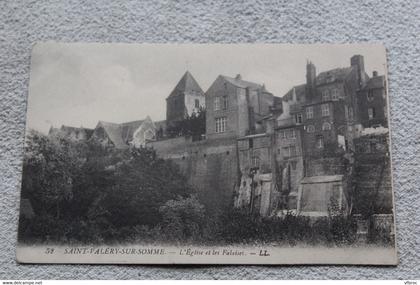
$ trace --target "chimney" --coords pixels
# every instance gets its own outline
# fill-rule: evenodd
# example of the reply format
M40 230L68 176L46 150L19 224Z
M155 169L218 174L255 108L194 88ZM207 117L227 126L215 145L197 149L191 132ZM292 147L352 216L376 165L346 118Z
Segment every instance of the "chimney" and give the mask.
M378 72L377 71L373 71L372 75L373 77L377 77L378 76Z
M359 86L360 87L362 87L365 81L365 74L364 63L364 59L362 55L353 55L355 56L351 57L351 66L356 68L357 72L357 78Z
M242 79L241 74L237 74L235 78L237 80L241 80Z
M307 88L310 94L316 94L314 93L316 81L316 70L315 66L312 62L308 61L306 67L306 80Z

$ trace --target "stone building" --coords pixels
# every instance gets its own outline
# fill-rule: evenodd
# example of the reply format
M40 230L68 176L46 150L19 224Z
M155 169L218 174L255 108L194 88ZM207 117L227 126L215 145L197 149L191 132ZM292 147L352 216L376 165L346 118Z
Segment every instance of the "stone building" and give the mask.
M378 72L374 71L371 78L369 78L361 89L358 93L357 97L359 114L359 121L362 126L366 128L382 126L386 127L388 126L387 119L388 115L387 106L387 90L386 85L385 76L378 76Z
M166 104L167 108L166 115L166 124L169 126L173 125L189 116L194 112L198 112L201 108L205 107L205 99L203 91L197 82L189 71L187 71L182 77L173 90L166 99Z
M274 96L266 90L264 85L242 80L241 75L239 74L234 78L221 75L213 82L205 94L206 106L206 135L208 139L235 138L246 135L261 132L257 123L260 118L269 113L269 109L273 104Z
M319 217L328 215L332 204L340 211L349 212L352 208L354 187L351 183L357 163L355 141L367 127L386 127L386 107L384 78L376 74L371 78L364 72L364 60L362 56L356 55L350 59L350 66L326 71L317 74L315 64L307 62L306 83L294 87L281 98L275 96L265 89L265 85L243 80L239 74L235 77L219 75L205 93L206 119L206 139L196 143L189 138L163 139L146 144L156 149L160 156L173 160L183 169L190 181L198 190L204 204L211 205L210 208L221 208L231 205L245 209L263 216L282 215L288 211L303 215ZM374 118L370 114L369 107L375 109Z
M297 169L300 178L297 202L297 212L302 215L319 216L328 214L328 204L332 198L340 209L345 210L350 208L352 186L349 181L353 174L355 159L354 154L356 150L354 144L355 139L359 137L365 126L386 126L386 102L384 77L378 76L375 72L373 78L369 78L364 69L364 58L360 55L356 55L351 58L349 67L328 70L317 75L315 64L307 62L306 73L306 83L292 88L283 98L283 104L285 111L278 118L278 124L284 125L285 121L302 127L298 133L295 129L293 136L297 133L301 136L301 145L297 144L293 153L302 153L302 167ZM280 137L287 137L286 133L281 133ZM372 108L375 115L372 118ZM288 153L291 149L285 149Z
M159 129L148 115L144 120L133 121L120 124L100 121L93 131L91 139L95 140L105 146L112 146L118 149L125 149L131 146L136 147L145 146L148 141L156 140L157 134Z

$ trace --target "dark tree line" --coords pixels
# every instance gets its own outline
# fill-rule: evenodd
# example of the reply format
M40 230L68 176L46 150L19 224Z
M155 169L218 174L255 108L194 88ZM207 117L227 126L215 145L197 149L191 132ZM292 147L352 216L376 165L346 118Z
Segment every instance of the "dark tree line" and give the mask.
M140 227L163 227L168 224L169 214L176 208L175 214L182 215L182 206L197 204L194 208L200 213L202 206L192 194L192 189L188 184L176 165L157 157L154 150L144 148L138 149L119 150L112 148L106 148L92 141L79 143L60 138L52 138L32 131L27 140L23 169L22 197L29 200L35 213L34 218L28 219L21 215L19 231L19 240L25 242L102 242L123 241Z

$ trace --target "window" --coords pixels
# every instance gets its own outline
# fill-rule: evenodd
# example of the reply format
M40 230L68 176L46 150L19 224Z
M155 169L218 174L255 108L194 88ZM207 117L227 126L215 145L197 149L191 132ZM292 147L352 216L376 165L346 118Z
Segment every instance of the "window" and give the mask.
M259 167L260 165L260 161L259 157L255 156L253 157L252 158L252 166L255 167Z
M307 128L307 132L310 133L314 133L315 131L315 127L312 125L308 125Z
M324 146L324 141L322 136L317 136L316 143L317 148L323 148Z
M303 120L302 115L301 113L297 113L296 115L295 113L295 120L296 124L302 124Z
M253 139L251 139L253 138L249 139L249 147L250 149L253 148Z
M296 139L294 138L296 138L296 134L294 129L290 130L290 136L289 134L290 138Z
M327 104L322 104L321 106L322 116L329 116L330 112L329 111L329 105Z
M297 155L296 146L286 146L288 147L283 147L283 151L284 157L290 157L295 156Z
M330 100L330 97L329 90L323 90L322 93L322 101L326 101Z
M368 115L370 121L372 119L375 118L375 109L373 108L368 108Z
M353 120L354 118L353 108L351 107L349 107L348 110L348 116L349 120Z
M296 156L297 152L296 151L296 146L291 146L289 147L290 155L291 156Z
M220 110L220 97L215 97L214 104L214 109L215 111Z
M322 126L322 130L324 131L328 131L331 130L331 124L327 122L324 122Z
M286 139L286 132L284 131L280 131L279 133L279 137L282 139Z
M313 113L313 107L311 106L309 107L307 107L306 110L306 118L308 119L312 119L314 114Z
M339 89L332 89L332 100L338 100L339 99L338 90Z
M369 90L367 94L367 100L369 101L373 101L374 97L374 93L373 90Z
M226 131L226 117L219 117L221 118L216 118L216 133L221 133Z
M194 103L195 101L195 108L199 108L200 107L199 104L199 100L197 99L195 99Z
M298 161L291 161L291 166L292 170L296 170L297 162Z
M222 100L223 105L222 106L223 110L227 110L228 108L228 97L226 96L221 97L223 98L223 102Z

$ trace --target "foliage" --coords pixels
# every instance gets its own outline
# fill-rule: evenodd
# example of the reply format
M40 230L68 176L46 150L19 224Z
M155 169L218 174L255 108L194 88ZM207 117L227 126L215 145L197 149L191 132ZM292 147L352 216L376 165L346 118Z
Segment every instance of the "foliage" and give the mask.
M189 197L192 191L177 167L170 162L158 158L153 150L144 148L136 149L118 150L114 148L106 148L92 141L76 142L63 138L47 136L31 131L28 136L25 148L25 155L23 168L22 197L30 201L36 216L29 220L22 215L19 230L19 240L26 242L105 242L125 240L127 232L131 233L133 228L144 226L155 227L162 221L160 207L171 200Z
M194 140L201 140L206 131L206 112L204 108L200 107L199 112L194 112L183 120L172 122L167 128L166 132L168 137L187 136L192 136Z
M166 239L172 241L179 241L177 242L192 240L198 240L202 239L203 225L205 222L205 210L203 205L198 200L196 196L191 196L186 198L179 197L176 199L167 201L159 210L161 214L162 218L161 226L162 232L166 235Z

